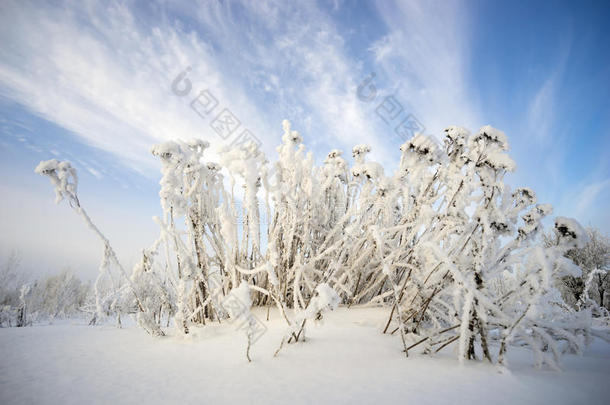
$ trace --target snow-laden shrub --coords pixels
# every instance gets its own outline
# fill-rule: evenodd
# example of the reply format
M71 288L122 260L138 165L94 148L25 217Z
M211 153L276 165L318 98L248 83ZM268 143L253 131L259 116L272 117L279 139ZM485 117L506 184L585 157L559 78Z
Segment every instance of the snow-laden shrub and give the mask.
M163 217L155 218L161 229L159 240L143 252L143 257L127 277L108 241L87 217L76 196L76 174L68 162L43 161L36 170L52 179L58 200L66 199L103 241L105 254L96 288L98 317L112 307L115 312L136 312L141 325L153 335L162 335L162 319L173 319L180 333L188 334L190 326L237 316L223 306L227 297L241 297L245 307L275 305L289 326L282 344L303 338L307 321L320 319L324 312L342 304L387 305L389 318L384 333L400 333L405 355L421 344L425 353L433 353L454 342L459 359L474 359L478 354L491 362L506 363L505 352L512 342L532 349L536 364L556 367L561 352L581 350L590 325L589 312L569 309L555 287L557 279L565 275L564 254L586 242L585 233L576 221L562 217L555 220L556 245L541 244L542 220L553 211L549 204L538 204L533 190L526 188L510 189L503 181L504 174L515 169L504 133L487 125L473 134L460 127L447 127L443 146L433 138L418 134L400 147L400 163L393 174L386 174L380 164L368 159L369 145L356 145L352 151L354 164L350 166L340 150L332 150L319 167L303 144L301 136L284 120L282 141L274 164L253 144L221 150L219 163L204 161L207 142L174 140L152 147L152 153L161 160L162 174L160 195ZM120 285L100 287L113 268L119 270ZM263 213L269 221L260 221Z

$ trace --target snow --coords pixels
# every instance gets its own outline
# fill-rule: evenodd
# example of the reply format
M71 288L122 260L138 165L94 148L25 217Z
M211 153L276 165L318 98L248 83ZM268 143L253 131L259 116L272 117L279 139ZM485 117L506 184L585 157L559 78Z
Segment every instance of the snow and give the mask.
M336 309L340 301L339 295L326 283L322 283L316 287L317 296L315 296L310 304L316 308L316 312L327 309L327 308L332 310Z
M504 150L508 150L508 143L507 138L504 132L495 128L491 127L489 124L480 128L479 132L475 139L486 138L496 143Z
M225 302L236 299L242 304L241 306L248 310L249 310L252 304L250 296L250 289L248 284L246 281L242 281L239 286L231 291L227 297L225 298ZM231 311L231 316L236 317L242 314L238 313L232 313Z
M558 233L560 237L563 237L570 240L574 247L582 247L586 243L588 238L585 230L575 219L563 217L555 217L555 228Z
M272 310L267 332L252 348L253 363L245 360L245 336L228 323L208 325L202 328L192 327L188 338L175 336L155 338L135 326L118 329L111 326L88 327L83 324L64 323L47 326L0 329L0 403L7 404L187 403L289 403L293 404L322 403L344 404L382 402L429 404L550 404L585 404L602 403L610 394L610 345L596 339L582 357L570 355L564 357L564 372L531 368L530 353L519 349L509 351L510 372L484 362L465 361L462 366L454 357L455 342L433 358L412 351L407 359L400 352L399 336L381 334L388 312L380 308L338 308L325 315L326 322L308 327L307 342L287 345L275 359L272 355L280 341L285 325L277 311ZM266 318L266 309L258 309L254 312L261 320Z
M507 171L514 171L516 168L516 163L505 153L496 151L488 154L485 160L491 167L503 169Z
M434 138L425 135L417 134L412 138L405 142L399 149L403 152L407 152L411 151L427 159L431 162L433 162L439 158L441 154L440 149Z
M50 173L57 169L59 162L57 159L51 159L49 160L40 162L35 169L35 172L39 174L45 174Z

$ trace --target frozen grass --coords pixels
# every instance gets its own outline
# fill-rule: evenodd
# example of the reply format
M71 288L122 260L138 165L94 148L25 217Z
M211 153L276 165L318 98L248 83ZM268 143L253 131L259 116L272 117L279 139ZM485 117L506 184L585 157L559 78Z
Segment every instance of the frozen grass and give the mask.
M48 326L0 329L0 404L163 403L262 403L269 404L334 403L344 404L385 402L424 404L486 403L505 404L584 404L604 403L610 396L610 345L598 340L581 356L564 356L564 372L532 369L530 353L520 349L509 351L510 371L500 372L497 367L481 362L470 362L460 365L452 352L452 345L434 358L413 353L408 360L402 355L399 337L380 334L388 311L375 308L341 308L327 315L323 325L310 325L306 343L285 346L276 359L272 357L286 327L272 310L267 332L253 347L253 363L247 363L245 356L245 336L227 324L195 328L188 339L173 337L153 338L135 326L119 329L109 326L94 327L65 323ZM256 314L264 320L266 313L260 309Z

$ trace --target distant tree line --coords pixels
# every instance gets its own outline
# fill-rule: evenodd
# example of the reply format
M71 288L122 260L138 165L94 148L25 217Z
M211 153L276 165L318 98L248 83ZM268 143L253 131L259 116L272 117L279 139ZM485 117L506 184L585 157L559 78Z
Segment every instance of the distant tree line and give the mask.
M92 297L90 284L82 281L69 270L63 270L58 273L29 282L27 277L19 271L20 258L14 251L2 264L0 268L0 327L13 326L20 327L30 325L35 322L77 317L85 310L89 298Z

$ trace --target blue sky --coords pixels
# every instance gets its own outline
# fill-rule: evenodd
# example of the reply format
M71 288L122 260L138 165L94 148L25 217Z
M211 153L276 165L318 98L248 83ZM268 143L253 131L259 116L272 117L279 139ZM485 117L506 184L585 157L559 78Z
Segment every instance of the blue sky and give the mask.
M151 217L160 213L157 197L158 165L149 154L150 146L166 139L201 137L211 142L210 160L215 160L215 148L234 139L223 140L209 127L213 117L195 114L189 103L205 90L217 100L219 108L228 108L262 143L263 150L272 158L281 136L281 119L289 118L319 162L332 147L349 151L354 144L368 143L389 175L398 161L401 138L393 131L398 121L385 122L375 111L388 96L403 107L397 121L411 114L425 127L425 132L440 137L443 128L456 124L474 131L487 123L506 132L518 169L507 178L512 186L532 186L541 202L553 203L556 215L574 217L607 233L610 228L610 103L609 5L605 2L541 1L432 1L238 2L190 1L179 2L7 1L0 2L0 145L1 151L0 256L15 248L21 253L23 270L41 274L67 266L88 277L94 276L102 248L67 206L54 206L51 186L32 172L38 161L54 157L69 160L79 169L81 200L115 245L125 264L130 265L157 234ZM187 68L192 89L185 97L172 93L172 81ZM374 72L375 96L370 102L358 97L358 86Z

